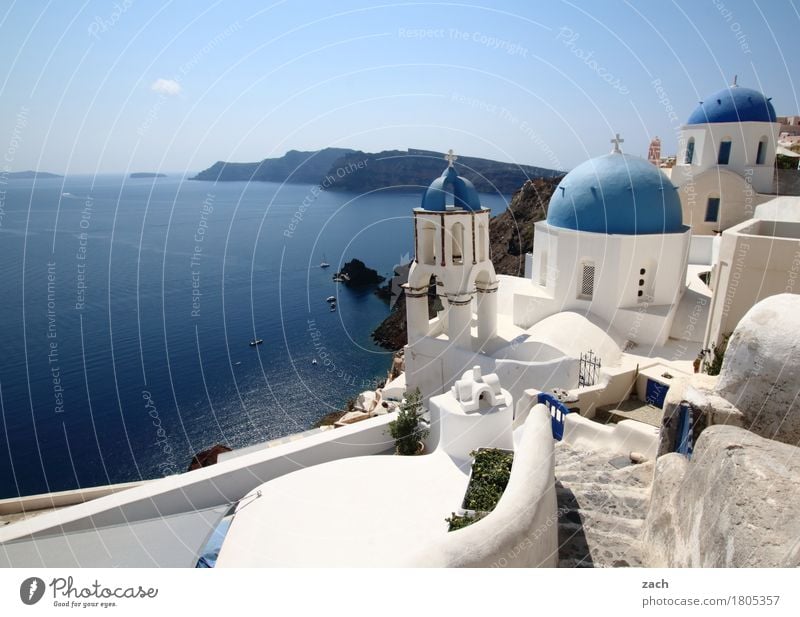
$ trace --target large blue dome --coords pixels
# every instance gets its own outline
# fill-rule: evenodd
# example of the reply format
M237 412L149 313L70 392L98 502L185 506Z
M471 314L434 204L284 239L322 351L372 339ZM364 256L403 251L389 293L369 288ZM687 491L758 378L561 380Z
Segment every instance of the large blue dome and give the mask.
M656 166L641 158L620 153L613 153L584 162L568 173L558 185L549 203L547 222L552 226L587 232L630 235L675 233L683 231L681 205L677 191L672 183Z
M448 195L452 195L453 205L467 210L480 211L482 207L476 190L470 181L458 175L453 166L448 166L441 176L432 182L424 194L421 206L425 211L446 211Z
M731 86L708 97L697 106L688 119L687 124L723 123L734 122L776 122L776 113L769 99L756 90L735 86Z

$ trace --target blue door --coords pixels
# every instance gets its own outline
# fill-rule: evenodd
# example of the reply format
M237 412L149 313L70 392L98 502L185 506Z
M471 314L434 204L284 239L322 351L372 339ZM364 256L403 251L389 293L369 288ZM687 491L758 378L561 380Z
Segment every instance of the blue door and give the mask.
M648 379L646 389L646 402L662 409L669 386L660 383L651 379Z

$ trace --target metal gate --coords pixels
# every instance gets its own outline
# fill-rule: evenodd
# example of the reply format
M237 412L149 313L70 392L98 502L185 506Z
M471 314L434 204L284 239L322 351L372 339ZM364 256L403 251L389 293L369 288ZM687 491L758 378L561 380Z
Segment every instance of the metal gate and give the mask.
M580 353L579 376L579 387L586 386L591 386L596 384L601 366L601 360L591 349L586 353Z

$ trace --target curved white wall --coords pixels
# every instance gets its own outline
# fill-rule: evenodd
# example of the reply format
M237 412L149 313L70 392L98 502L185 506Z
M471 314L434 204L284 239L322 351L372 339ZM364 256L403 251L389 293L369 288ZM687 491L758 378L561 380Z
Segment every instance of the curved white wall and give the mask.
M447 534L440 540L412 557L406 565L420 567L556 567L558 558L558 520L554 478L554 450L549 411L544 405L536 405L525 422L522 435L516 449L509 483L495 510L485 518L467 527Z

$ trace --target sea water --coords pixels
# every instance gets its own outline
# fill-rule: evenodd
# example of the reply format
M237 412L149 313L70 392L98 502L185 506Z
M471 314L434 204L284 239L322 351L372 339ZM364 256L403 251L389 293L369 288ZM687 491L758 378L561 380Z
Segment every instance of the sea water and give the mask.
M0 249L0 498L152 478L185 471L194 453L220 442L234 449L301 431L386 375L392 354L376 346L369 335L390 310L370 289L354 290L332 282L332 273L354 257L388 277L394 266L413 257L412 208L419 204L419 193L380 191L363 195L326 191L310 185L262 183L212 183L187 180L178 176L134 180L120 176L69 176L64 179L10 180L1 188ZM484 195L481 200L497 214L507 206L505 197ZM325 298L337 296L337 310L332 312ZM249 346L253 338L263 339L263 345ZM318 267L324 258L332 267Z

